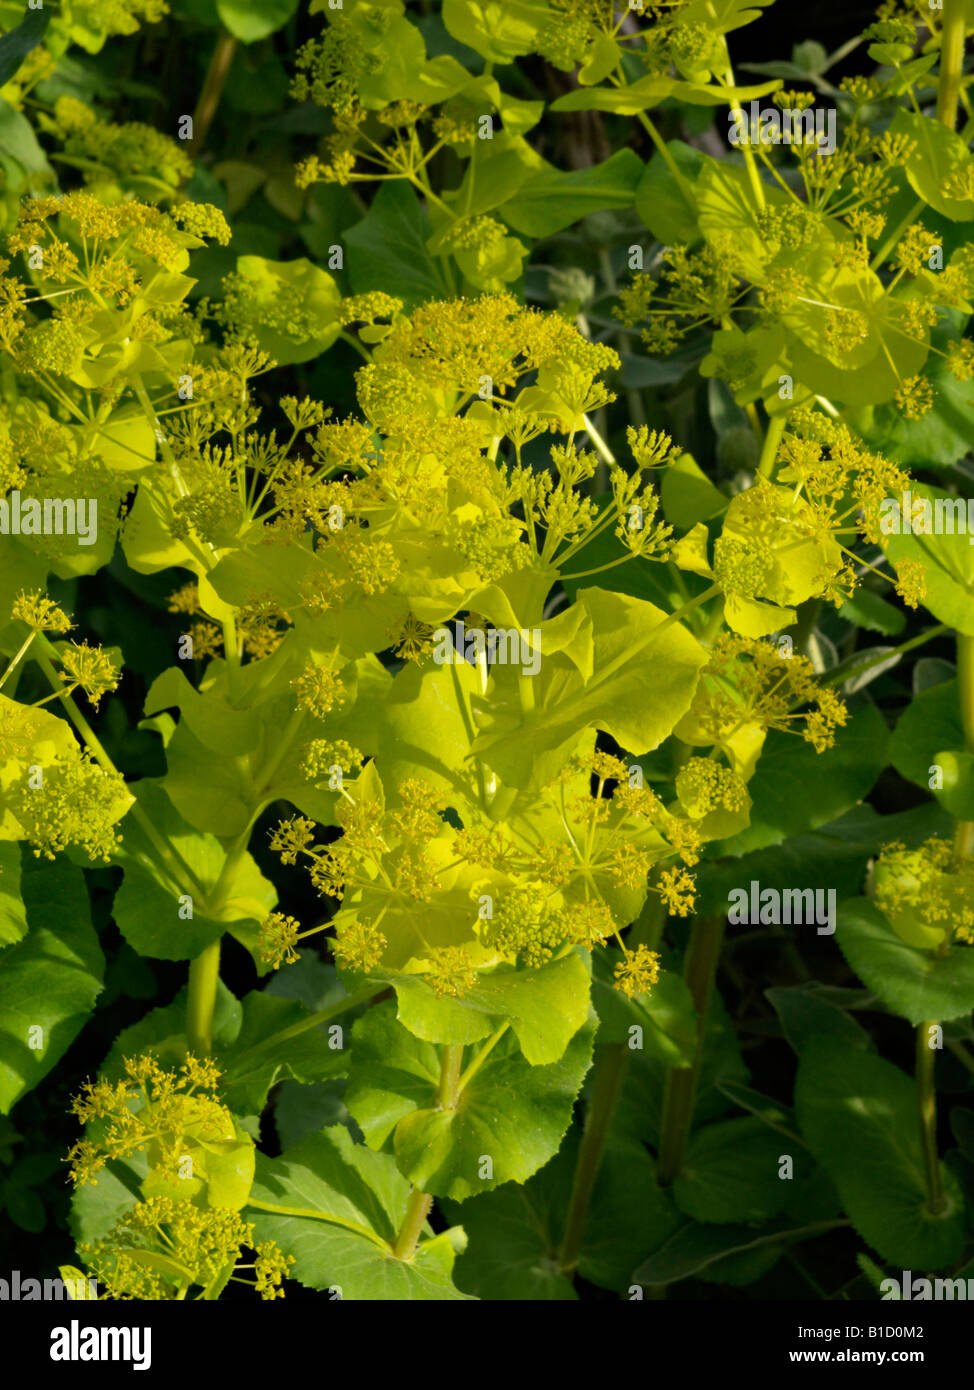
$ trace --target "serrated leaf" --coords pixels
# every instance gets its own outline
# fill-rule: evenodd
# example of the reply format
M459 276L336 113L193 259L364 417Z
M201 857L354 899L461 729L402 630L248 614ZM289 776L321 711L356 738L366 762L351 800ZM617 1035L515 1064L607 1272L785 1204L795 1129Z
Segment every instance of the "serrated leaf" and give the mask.
M355 1144L344 1127L336 1126L309 1137L277 1159L259 1158L252 1201L291 1209L287 1214L263 1210L257 1204L246 1208L247 1219L253 1221L258 1239L275 1241L285 1253L295 1256L290 1276L316 1291L339 1289L342 1301L428 1301L467 1299L451 1281L455 1254L465 1244L461 1227L421 1241L412 1260L399 1260L391 1248L405 1215L410 1185L397 1171L392 1158Z
M228 930L239 935L248 948L255 948L258 924L277 904L276 890L260 873L250 853L243 853L222 882L219 903L212 896L227 864L227 852L214 837L188 827L164 793L160 780L144 779L137 784L137 799L207 896L202 902L176 862L165 873L142 827L132 820L127 824L122 857L124 877L115 897L114 917L123 935L139 954L169 960L193 959Z
M370 1010L353 1029L352 1067L345 1101L371 1147L381 1147L393 1139L398 1168L426 1192L462 1199L510 1180L523 1182L555 1155L571 1120L572 1107L591 1059L594 1019L574 1035L561 1059L552 1065L532 1067L522 1056L516 1040L509 1031L496 1043L462 1092L455 1112L439 1107L440 1056L436 1048L413 1037L397 1025L394 1006L384 1004ZM482 1176L484 1157L491 1159L491 1176Z
M601 163L587 169L562 172L553 166L528 175L511 198L503 205L501 216L515 231L536 238L549 236L570 226L592 212L631 207L644 165L631 150L620 150Z
M486 1037L508 1020L527 1061L536 1066L556 1062L588 1017L590 982L588 972L580 956L574 952L535 969L517 970L503 966L489 972L480 972L476 985L461 998L437 997L427 982L420 976L398 975L386 977L397 991L399 1020L415 1036L430 1043L469 1044Z

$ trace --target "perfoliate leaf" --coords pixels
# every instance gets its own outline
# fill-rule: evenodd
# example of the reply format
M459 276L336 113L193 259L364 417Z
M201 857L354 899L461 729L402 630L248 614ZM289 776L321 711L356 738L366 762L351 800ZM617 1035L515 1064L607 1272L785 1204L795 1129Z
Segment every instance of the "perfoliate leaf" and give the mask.
M21 884L28 931L24 939L4 950L0 967L0 1112L6 1113L21 1096L38 1084L68 1049L92 1011L103 982L104 960L91 920L87 890L82 872L62 858L52 863L24 857Z
M457 1110L447 1111L439 1106L440 1058L436 1048L397 1028L394 1008L387 1004L372 1009L353 1029L353 1053L346 1103L372 1147L383 1147L391 1140L399 1169L422 1190L460 1200L512 1179L522 1183L555 1154L570 1122L572 1106L590 1062L594 1028L591 1022L575 1034L559 1062L545 1066L530 1066L510 1032L504 1034L463 1089Z

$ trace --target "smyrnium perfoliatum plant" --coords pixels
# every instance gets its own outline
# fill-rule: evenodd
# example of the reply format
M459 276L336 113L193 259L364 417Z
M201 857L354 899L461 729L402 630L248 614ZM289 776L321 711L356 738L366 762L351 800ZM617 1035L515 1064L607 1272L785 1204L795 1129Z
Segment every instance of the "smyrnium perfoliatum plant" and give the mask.
M769 0L527 0L512 6L441 0L72 3L0 6L0 362L0 874L0 1103L28 1132L51 1134L50 1210L14 1165L0 1192L7 1219L106 1299L327 1298L389 1300L699 1297L699 1285L876 1299L890 1269L959 1272L970 1259L974 804L974 503L970 499L974 179L963 1L888 3L832 57L813 39L777 63L748 57ZM175 45L191 55L157 107L144 85Z

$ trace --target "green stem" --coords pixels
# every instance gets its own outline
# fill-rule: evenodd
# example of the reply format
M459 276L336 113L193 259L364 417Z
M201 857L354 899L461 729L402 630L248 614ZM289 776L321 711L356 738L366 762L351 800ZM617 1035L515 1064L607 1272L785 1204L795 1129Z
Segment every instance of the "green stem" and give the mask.
M974 637L958 632L956 637L957 645L957 667L960 711L966 751L974 753ZM959 820L955 822L954 845L954 856L956 861L974 857L974 822Z
M921 1143L923 1152L928 1210L933 1214L939 1214L945 1208L940 1161L937 1143L936 1093L935 1086L935 1050L929 1046L929 1030L937 1026L934 1022L925 1021L918 1024L916 1042L916 1084Z
M415 1254L424 1225L432 1204L433 1198L414 1187L409 1197L405 1215L392 1251L399 1260L411 1260Z
M771 416L765 435L758 467L759 473L769 479L772 478L779 445L785 429L787 418L785 414Z
M693 1063L690 1067L673 1068L668 1071L665 1090L660 1145L658 1159L658 1180L661 1185L668 1185L681 1173L689 1137L703 1052L708 1012L713 991L725 924L724 917L697 918L692 927L684 967L684 977L697 1013L697 1039Z
M13 672L37 635L36 631L32 630L10 661L0 678L0 690L2 690L7 680Z
M583 415L583 421L584 427L601 458L610 465L616 464L615 456L594 424L587 415Z
M622 1043L607 1043L596 1049L592 1083L583 1135L575 1169L573 1184L559 1257L560 1269L570 1275L577 1267L589 1205L602 1160L612 1117L625 1074L630 1050Z
M963 71L966 15L966 0L944 0L944 11L941 40L940 71L938 86L936 114L938 120L952 130L956 127L957 108Z
M195 159L200 152L218 106L222 92L232 64L238 41L233 35L223 31L216 42L193 119L193 137L189 149L190 156Z
M191 1051L199 1057L208 1056L212 1049L212 1035L220 962L220 937L190 962L186 1026L186 1037Z
M459 1084L464 1046L460 1045L446 1045L443 1049L441 1060L441 1070L438 1094L439 1107L444 1110L455 1111L459 1097Z

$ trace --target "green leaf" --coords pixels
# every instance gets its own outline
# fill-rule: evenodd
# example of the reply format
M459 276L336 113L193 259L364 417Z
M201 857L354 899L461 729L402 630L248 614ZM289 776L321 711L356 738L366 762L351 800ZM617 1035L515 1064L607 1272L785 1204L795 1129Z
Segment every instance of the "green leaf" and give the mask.
M974 216L974 198L951 196L945 191L953 179L968 182L974 170L974 163L966 142L959 133L949 129L942 121L899 107L889 128L891 135L905 136L915 144L906 164L906 174L912 189L933 209L952 220L966 222Z
M803 1134L816 1158L832 1177L855 1229L881 1258L900 1268L941 1269L959 1259L964 1247L964 1204L955 1177L942 1166L945 1206L939 1215L929 1211L913 1081L896 1067L870 1051L850 1050L844 1042L833 1039L813 1040L801 1054L796 1085L796 1107Z
M961 532L933 534L918 533L916 528L920 510L912 518L913 534L891 534L885 540L885 550L895 565L904 559L920 562L926 581L926 592L922 600L925 607L942 622L969 636L974 636L974 549L967 534ZM949 494L940 489L913 482L910 489L913 503L922 498L930 505L929 514L936 525L937 519L934 505L938 500L951 501ZM953 520L952 514L948 511L947 520Z
M51 9L47 7L39 9L29 9L21 23L0 37L0 87L6 86L15 76L27 56L42 41L51 17Z
M352 290L357 294L380 290L401 299L408 311L431 299L441 299L448 293L440 272L427 249L430 230L426 214L415 192L405 181L393 181L382 184L365 217L345 232L343 238L348 248L348 275Z
M581 88L563 95L551 103L550 110L558 112L565 111L600 110L622 115L634 115L659 104L673 92L676 87L683 85L668 77L646 76L631 84L618 88L601 87Z
M249 44L265 39L283 26L297 12L298 0L216 0L219 17L228 31L242 43Z
M902 776L925 789L930 789L930 767L935 764L937 749L963 747L965 739L960 713L958 681L949 680L921 691L901 713L889 745L890 762Z
M974 821L974 752L945 750L934 753L934 763L942 769L943 785L934 790L938 800L953 818L963 821Z
M143 779L136 785L137 799L179 859L165 873L159 866L156 850L134 817L127 822L122 854L124 877L115 897L114 916L122 934L139 954L169 960L193 959L228 930L239 935L250 950L254 947L258 925L277 903L275 887L262 875L250 853L244 852L221 883L218 901L213 892L227 865L227 853L215 837L189 828L167 798L159 780ZM206 894L202 902L178 861L190 871Z
M558 1061L574 1035L587 1022L589 999L589 974L579 954L574 952L560 959L553 960L536 969L516 970L503 966L479 975L476 986L460 999L438 998L422 976L398 975L387 977L397 990L399 1021L417 1037L433 1043L468 1044L486 1037L509 1020L525 1059L533 1065L545 1065Z
M25 116L4 99L0 98L0 157L12 159L28 174L40 174L53 178L53 173L43 149L37 139L32 126Z
M234 320L279 366L302 363L319 356L333 344L342 329L336 311L342 295L333 277L306 258L299 257L287 262L271 260L255 255L242 255L237 258L237 273L242 283L239 307L235 305ZM289 311L296 316L288 320Z
M492 63L506 64L531 52L535 45L538 29L549 21L549 13L546 6L537 0L443 0L442 19L448 33Z
M578 1272L583 1279L623 1296L627 1296L632 1280L631 1272L645 1252L667 1238L679 1224L680 1218L669 1192L659 1187L656 1178L656 1162L642 1144L611 1137L607 1143L584 1225Z
M819 755L809 743L782 732L770 731L755 772L747 787L752 798L751 823L747 829L716 847L716 854L741 854L773 844L832 821L859 802L871 790L886 763L888 732L885 722L874 705L863 705L853 714L848 724L837 731L835 746ZM801 787L801 797L794 796L794 787Z
M551 166L529 175L502 209L503 219L518 232L536 238L549 236L570 226L591 212L630 207L643 171L642 161L630 150L620 150L603 162L588 169L563 172Z
M871 590L860 586L843 604L839 610L840 618L855 625L890 636L897 636L905 630L906 618L903 612Z
M649 994L630 998L613 987L613 965L622 954L598 950L593 957L592 1002L599 1016L598 1043L621 1042L631 1046L638 1040L638 1051L672 1066L683 1066L692 1064L696 1046L696 1015L689 991L680 974L672 970L664 970Z
M383 1147L392 1137L399 1169L426 1192L462 1199L510 1180L524 1182L556 1153L571 1121L572 1108L591 1059L594 1020L575 1034L559 1061L547 1066L530 1066L510 1031L504 1034L463 1089L455 1112L439 1108L440 1058L436 1048L410 1035L397 1023L394 1005L384 1004L371 1010L354 1027L352 1061L346 1102L371 1147ZM485 1160L490 1160L490 1173L487 1177Z
M717 1225L686 1224L654 1251L634 1273L634 1281L650 1287L670 1284L695 1275L701 1275L728 1256L761 1251L766 1252L772 1265L788 1246L817 1231L797 1225L793 1219L780 1218L763 1230L745 1224ZM826 1229L833 1223L823 1223Z
M635 193L635 206L637 212L656 240L665 245L680 243L690 244L699 239L696 202L692 189L705 158L702 152L680 140L666 141L666 149L690 188L692 202L688 203L686 195L660 153L654 154L645 167Z
M887 458L904 462L912 470L925 465L948 467L966 454L969 441L967 425L971 399L971 385L954 376L944 355L961 338L969 315L960 310L939 310L945 317L931 332L931 346L935 351L923 372L933 389L933 404L919 419L908 419L893 400L888 400L877 405L862 430L863 436ZM949 238L939 229L931 229L930 244L941 243L947 249ZM932 300L936 303L936 285L930 287ZM926 211L923 215L925 225L933 219ZM964 222L956 225L959 232L964 227Z
M469 713L470 697L480 691L480 676L470 663L433 664L410 662L393 678L385 699L373 713L378 733L378 760L386 778L394 785L415 776L448 793L451 805L463 815L465 808L481 804L482 795L470 754L474 732Z
M651 75L623 87L588 87L578 89L556 99L549 108L554 111L602 110L622 115L635 115L660 104L669 97L693 105L718 106L733 102L742 104L777 90L783 85L779 80L743 87L721 87Z
M120 1080L124 1074L124 1059L150 1052L166 1070L177 1069L185 1059L188 1049L186 1034L187 987L183 987L169 1005L151 1010L136 1023L118 1034L107 1057L99 1069L99 1076L113 1082ZM239 1033L242 1019L241 1003L220 980L218 985L213 1022L213 1046L218 1051L231 1045Z
M28 932L22 940L4 951L0 968L0 1112L6 1113L21 1096L38 1084L66 1052L91 1013L104 980L104 959L91 921L88 894L82 871L61 857L52 863L24 856L21 882Z
M713 484L690 454L683 454L664 474L661 486L661 497L666 518L681 531L690 531L698 524L719 515L727 508L728 500Z
M275 997L263 991L252 991L241 1000L243 1013L240 1029L232 1041L215 1050L215 1057L221 1072L220 1097L231 1110L243 1116L261 1115L271 1087L285 1079L313 1083L344 1074L348 1066L348 1053L340 1046L331 1046L342 1038L342 1031L331 1034L324 1025L303 1029L310 1011L300 1002ZM302 1029L293 1036L280 1038L276 1035L291 1029ZM347 1025L347 1019L337 1020L340 1031Z
M790 1192L789 1182L779 1177L779 1158L787 1148L786 1141L756 1118L746 1117L709 1125L692 1136L681 1173L673 1182L673 1195L679 1209L698 1222L727 1223L736 1218L747 1221L762 1221L778 1215L787 1203Z
M801 1055L808 1045L819 1038L833 1039L849 1050L864 1050L871 1046L869 1036L845 1010L825 996L825 988L816 982L797 986L772 988L764 992L781 1020L785 1036L795 1052Z
M703 24L708 31L722 35L749 24L762 17L762 9L774 0L691 0L679 11L677 22L681 25Z
M20 941L28 931L26 911L21 892L21 849L17 841L0 841L0 949Z
M355 1144L343 1126L334 1126L301 1142L276 1160L259 1156L252 1201L291 1209L293 1214L272 1213L253 1206L246 1210L260 1240L273 1240L296 1260L289 1274L310 1289L335 1291L343 1301L432 1301L466 1299L452 1281L454 1258L466 1241L462 1229L455 1227L439 1236L421 1240L415 1256L409 1262L397 1259L391 1248L405 1215L410 1189L391 1158Z
M480 721L480 734L472 747L508 786L527 788L550 782L574 749L582 728L604 729L626 750L640 755L659 746L689 707L707 653L686 629L676 624L660 631L667 615L650 603L598 588L581 590L577 602L585 621L569 649L543 656L537 678L536 711L523 712L515 669L495 666L487 699L473 701ZM557 619L541 625L542 643L546 631Z
M839 905L837 939L848 964L883 1003L915 1025L929 1019L947 1021L966 1016L974 1007L974 951L964 946L957 946L944 955L909 944L898 935L877 906L867 898L857 898Z
M559 1153L541 1171L522 1185L510 1183L462 1202L445 1201L440 1204L448 1221L462 1222L469 1242L454 1267L457 1286L480 1299L495 1301L577 1301L572 1279L560 1270L557 1258L577 1154L577 1143L570 1137Z

